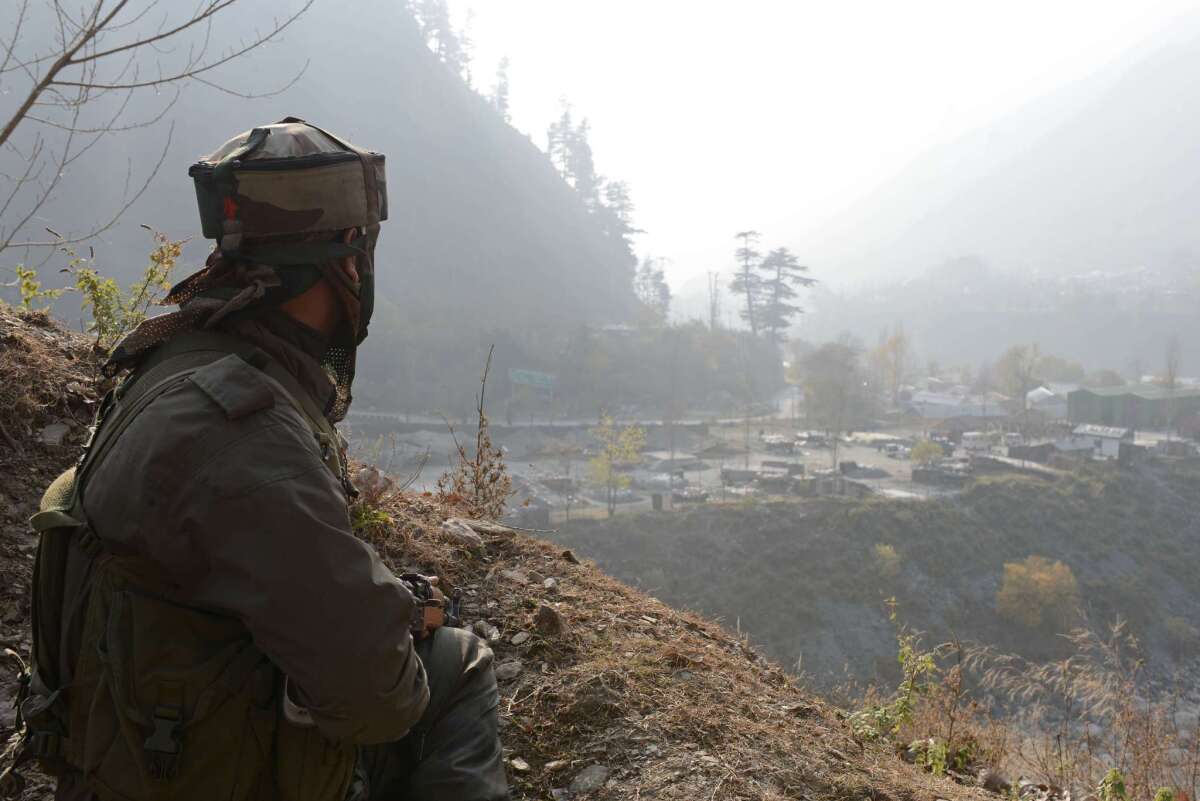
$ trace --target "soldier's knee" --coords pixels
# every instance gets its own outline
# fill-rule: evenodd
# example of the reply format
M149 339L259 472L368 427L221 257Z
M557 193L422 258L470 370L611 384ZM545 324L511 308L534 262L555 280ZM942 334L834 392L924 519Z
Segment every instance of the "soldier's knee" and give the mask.
M435 670L444 671L452 675L490 671L494 653L485 641L472 633L463 629L444 627L437 630L430 639L426 669L430 672Z
M432 715L442 714L447 707L465 703L471 706L487 706L496 702L498 695L492 666L493 652L485 641L466 630L444 627L418 644L418 652L424 662L431 695L430 704Z

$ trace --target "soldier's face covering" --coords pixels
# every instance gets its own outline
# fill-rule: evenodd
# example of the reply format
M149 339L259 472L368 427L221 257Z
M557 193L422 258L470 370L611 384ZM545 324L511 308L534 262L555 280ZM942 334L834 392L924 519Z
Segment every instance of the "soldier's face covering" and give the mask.
M349 330L339 337L345 346L354 347L361 344L367 336L370 320L373 313L375 284L374 277L374 251L378 236L378 226L372 226L359 232L346 234L346 243L358 253L352 260L352 270L346 270L339 264L329 264L321 267L322 273L335 288L346 316Z

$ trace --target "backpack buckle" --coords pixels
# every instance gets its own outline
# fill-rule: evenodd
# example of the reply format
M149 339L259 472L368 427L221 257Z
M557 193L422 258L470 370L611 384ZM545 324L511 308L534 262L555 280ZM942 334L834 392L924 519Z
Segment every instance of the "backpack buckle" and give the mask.
M149 772L154 779L163 781L174 778L178 775L180 758L182 753L182 709L176 706L157 706L152 719L154 728L143 744L147 755Z

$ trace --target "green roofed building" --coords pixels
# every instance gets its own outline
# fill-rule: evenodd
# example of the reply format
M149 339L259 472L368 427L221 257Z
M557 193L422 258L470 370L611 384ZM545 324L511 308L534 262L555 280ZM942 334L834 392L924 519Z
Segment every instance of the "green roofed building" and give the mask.
M1200 412L1200 388L1182 388L1171 390L1151 385L1078 389L1068 394L1068 415L1071 422L1078 424L1084 423L1140 429L1163 429L1182 416Z

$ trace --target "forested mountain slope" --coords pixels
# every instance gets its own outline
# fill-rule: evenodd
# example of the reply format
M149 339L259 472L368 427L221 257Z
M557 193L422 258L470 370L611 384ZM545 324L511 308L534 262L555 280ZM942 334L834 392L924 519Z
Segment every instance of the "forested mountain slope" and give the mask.
M489 342L506 340L510 352L543 344L549 331L559 343L579 324L626 320L633 306L630 258L621 241L610 238L541 151L430 51L401 1L361 0L349 11L338 3L317 3L276 42L234 63L222 76L224 84L248 92L284 87L303 68L299 81L280 95L247 101L200 85L189 86L161 124L103 138L72 170L64 186L38 220L69 237L119 207L130 167L135 187L156 162L173 120L172 140L158 177L117 226L93 243L99 270L131 281L143 267L151 243L141 223L178 238L197 236L185 253L192 268L201 262L210 243L198 239L199 224L187 166L232 136L257 124L296 115L387 155L390 221L385 224L378 251L379 310L360 364L362 402L395 407L398 394L432 384L438 397L409 398L429 408L461 394L469 406ZM246 4L237 10L242 32L267 27L277 8ZM131 97L130 120L151 119L168 100L149 93ZM79 319L78 300L67 296L56 309L68 320ZM52 286L58 259L42 268ZM13 168L14 153L0 156L0 168ZM10 250L7 262L23 258Z

